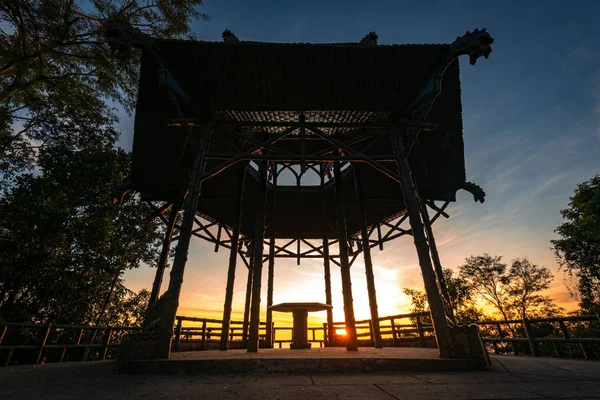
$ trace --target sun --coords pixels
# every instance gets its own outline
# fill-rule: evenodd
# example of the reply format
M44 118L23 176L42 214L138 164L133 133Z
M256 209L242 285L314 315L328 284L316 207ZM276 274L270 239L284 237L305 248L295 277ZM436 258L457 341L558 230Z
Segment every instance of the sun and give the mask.
M342 328L343 329L336 329L335 333L338 335L343 336L347 335L346 334L346 330Z

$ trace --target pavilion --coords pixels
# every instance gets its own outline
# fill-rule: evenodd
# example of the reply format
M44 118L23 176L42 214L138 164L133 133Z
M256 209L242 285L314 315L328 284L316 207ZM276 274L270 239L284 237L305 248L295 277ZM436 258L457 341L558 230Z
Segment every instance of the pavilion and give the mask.
M156 213L168 226L144 327L156 344L148 357L168 358L190 240L195 235L230 251L223 319L222 351L228 348L227 325L230 321L234 279L238 254L248 269L244 337L248 352L259 351L260 295L263 265L267 264L267 306L273 306L273 280L276 258L323 258L326 302L331 305L331 264L339 266L342 280L348 351L357 349L350 269L353 261L363 253L372 321L378 321L376 293L370 250L403 235L413 236L441 357L459 357L460 329L455 325L431 226L439 216L447 217L445 209L461 189L472 193L476 201L484 202L484 192L476 185L466 181L458 56L469 55L472 66L480 56L489 57L493 40L485 30L466 33L450 44L406 45L379 45L373 31L357 43L311 44L246 42L226 30L222 42L155 40L129 28L116 26L107 34L114 48L137 47L143 50L134 135L132 177L127 189L139 192L143 200L154 204ZM176 239L177 245L167 291L158 298L171 242ZM295 175L295 184L277 181L284 170ZM266 347L270 342L271 311L267 311ZM319 178L314 185L301 184L307 173ZM378 323L374 323L375 346L381 345ZM329 339L333 336L332 312L328 310Z

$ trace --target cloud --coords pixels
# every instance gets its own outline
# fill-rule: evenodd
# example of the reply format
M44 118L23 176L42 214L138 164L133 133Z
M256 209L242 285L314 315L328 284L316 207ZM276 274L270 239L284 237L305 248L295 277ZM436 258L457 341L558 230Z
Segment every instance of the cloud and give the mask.
M570 73L576 73L580 67L592 58L594 54L591 49L586 46L582 45L575 49L570 52L567 56L565 61L562 66L564 70Z

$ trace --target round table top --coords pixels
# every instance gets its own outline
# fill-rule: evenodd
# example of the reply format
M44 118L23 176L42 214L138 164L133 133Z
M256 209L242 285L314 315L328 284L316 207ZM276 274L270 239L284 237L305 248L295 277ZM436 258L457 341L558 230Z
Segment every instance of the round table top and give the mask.
M325 310L332 309L332 306L323 303L313 302L292 302L290 303L282 303L268 307L271 311L287 312L291 312L295 311L304 310L310 312L324 311Z

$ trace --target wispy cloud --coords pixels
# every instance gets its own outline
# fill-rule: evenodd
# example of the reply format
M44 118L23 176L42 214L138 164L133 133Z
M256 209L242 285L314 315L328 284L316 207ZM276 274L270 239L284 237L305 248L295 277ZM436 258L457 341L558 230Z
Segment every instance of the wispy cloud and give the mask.
M589 61L593 57L594 53L591 48L584 45L582 45L572 50L567 56L565 61L562 66L564 70L570 73L575 73L581 66Z

